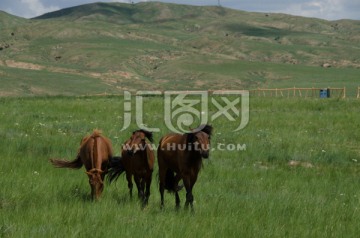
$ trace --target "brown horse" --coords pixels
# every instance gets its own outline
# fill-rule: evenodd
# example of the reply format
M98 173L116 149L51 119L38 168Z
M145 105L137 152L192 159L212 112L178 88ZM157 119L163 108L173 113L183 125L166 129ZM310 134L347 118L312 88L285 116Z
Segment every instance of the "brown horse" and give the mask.
M133 175L138 191L138 197L142 200L144 207L148 202L150 194L150 188L155 158L153 150L151 144L146 141L146 137L150 142L153 142L152 133L145 130L141 129L133 132L131 137L123 145L121 157L114 157L111 162L109 166L109 181L111 182L117 179L125 170L129 191L132 198L132 187L133 189L132 177Z
M203 125L198 128L193 130L189 133L181 134L169 134L165 136L160 140L157 152L159 169L159 188L161 196L161 207L164 207L164 190L166 189L171 192L175 193L176 208L180 206L180 199L178 193L181 188L177 185L182 178L186 191L186 208L190 204L193 208L193 200L192 189L196 181L202 165L202 158L209 158L210 140L212 129L211 125Z
M111 158L113 153L112 148L111 141L107 138L103 136L99 130L94 130L92 135L84 137L81 142L76 159L72 161L61 160L55 159L50 159L50 161L55 167L60 168L66 168L79 169L84 165L87 174L89 178L89 182L91 189L91 195L93 199L98 199L103 191L104 185L104 178L107 172L108 163Z

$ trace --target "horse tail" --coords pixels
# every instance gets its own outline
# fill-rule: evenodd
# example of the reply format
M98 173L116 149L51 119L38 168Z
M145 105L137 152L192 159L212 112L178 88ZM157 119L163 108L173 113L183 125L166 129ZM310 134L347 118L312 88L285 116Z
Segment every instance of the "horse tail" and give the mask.
M78 155L76 159L72 161L63 160L57 159L50 159L50 162L57 168L66 168L77 169L81 168L83 164L79 155Z
M108 176L107 178L110 183L113 181L116 181L121 174L125 171L125 169L123 165L122 157L111 157L108 166Z
M175 176L173 171L169 169L167 169L165 179L165 189L169 191L170 192L176 192L174 187L175 185Z

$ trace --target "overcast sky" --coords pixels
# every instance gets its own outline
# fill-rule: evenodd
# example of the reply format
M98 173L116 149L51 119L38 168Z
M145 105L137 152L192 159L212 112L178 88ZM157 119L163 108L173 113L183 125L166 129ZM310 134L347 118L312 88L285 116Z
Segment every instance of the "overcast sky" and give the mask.
M222 6L230 8L256 12L268 12L285 13L302 16L322 18L327 20L350 19L360 20L360 0L220 0ZM102 0L85 0L0 0L0 9L14 15L29 18L37 16L48 12L55 11L60 9L88 3L97 2ZM162 1L160 2L166 2L186 4L197 5L218 5L219 0L168 0ZM103 2L129 2L130 0L106 0ZM133 2L141 2L136 0Z

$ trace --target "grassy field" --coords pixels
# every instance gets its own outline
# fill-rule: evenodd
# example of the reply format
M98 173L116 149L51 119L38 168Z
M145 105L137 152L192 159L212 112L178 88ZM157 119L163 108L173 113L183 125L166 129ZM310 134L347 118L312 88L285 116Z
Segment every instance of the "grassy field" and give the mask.
M0 237L81 237L120 236L124 235L136 237L152 236L175 237L357 237L359 233L358 219L360 200L360 133L360 101L351 99L344 100L330 99L250 99L250 122L244 129L236 133L232 132L226 118L220 118L212 123L215 129L212 144L213 150L209 160L204 161L204 165L194 189L194 213L183 208L176 212L173 194L165 194L165 209L161 210L155 168L149 204L143 211L137 199L130 200L124 176L114 185L106 186L100 202L91 202L89 198L90 189L83 169L79 170L54 169L48 161L49 158L61 158L74 159L81 139L95 128L99 128L112 140L116 154L120 154L120 145L137 126L134 122L127 130L121 132L123 115L123 97L45 97L40 98L0 98L0 134L3 139L0 148L1 165L0 170L2 185L0 189ZM144 120L149 127L159 127L161 131L154 134L156 143L167 130L163 122L162 97L150 97L145 99L146 107ZM247 145L241 150L223 150L222 146L231 144ZM183 204L185 200L185 194L183 190L180 195ZM216 108L210 107L210 113L214 113Z
M1 160L0 217L0 237L116 237L120 236L145 237L358 237L360 230L358 223L360 199L360 100L355 99L359 72L359 21L330 21L279 14L250 13L218 7L200 7L151 2L131 5L120 3L96 3L62 10L34 19L22 19L0 11L0 156ZM157 180L157 165L155 169L149 205L143 210L137 198L130 200L124 175L110 187L107 183L101 200L97 203L90 200L90 188L84 170L55 169L49 162L50 158L74 159L81 139L98 127L113 143L115 154L119 155L121 145L137 127L134 113L129 127L122 132L124 116L124 99L120 96L93 96L100 94L122 94L125 90L134 92L138 90L188 90L253 89L259 88L317 87L346 87L348 98L250 98L250 119L246 127L238 132L232 132L239 125L223 116L211 122L214 128L210 160L205 160L194 190L194 211L176 208L173 194L165 194L165 208L161 211ZM158 97L144 97L143 124L161 131L154 133L155 143L169 131L164 122L164 98ZM209 117L218 113L215 105L210 100ZM181 191L181 204L185 203L185 192ZM330 68L321 67L325 63L331 64ZM133 97L132 108L134 112L135 103Z

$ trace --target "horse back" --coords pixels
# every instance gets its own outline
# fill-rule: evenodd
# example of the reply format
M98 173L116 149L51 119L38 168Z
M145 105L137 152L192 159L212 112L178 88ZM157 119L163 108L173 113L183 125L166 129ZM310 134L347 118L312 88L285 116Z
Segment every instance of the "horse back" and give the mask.
M94 168L101 169L105 169L102 163L107 163L109 159L113 154L111 142L109 139L103 136L96 131L92 135L84 138L81 145L79 154L80 154L81 159L87 170Z
M163 136L159 143L158 151L157 152L158 156L158 160L159 166L165 165L167 167L171 168L175 170L179 170L179 158L183 158L184 156L184 152L181 148L186 145L186 138L184 135L173 133Z
M159 148L166 151L166 150L170 150L172 149L171 146L176 144L185 143L186 141L184 135L175 133L171 133L162 137L159 143Z

